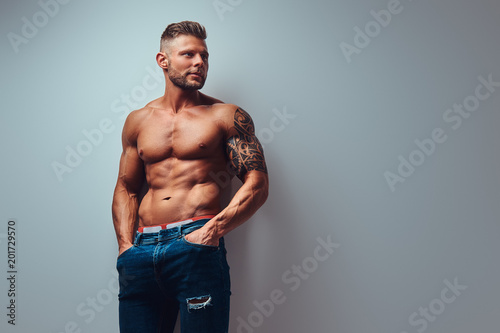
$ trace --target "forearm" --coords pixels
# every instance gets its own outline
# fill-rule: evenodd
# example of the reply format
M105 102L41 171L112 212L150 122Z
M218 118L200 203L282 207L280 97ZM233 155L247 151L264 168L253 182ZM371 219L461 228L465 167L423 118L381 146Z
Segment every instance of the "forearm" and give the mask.
M113 199L112 210L113 222L119 248L129 247L133 242L133 237L135 230L135 225L137 217L138 205L138 198L136 194L131 194L125 189L120 186L116 187Z
M267 174L255 171L248 174L242 186L236 193L226 207L203 227L206 231L210 238L215 239L222 237L249 219L266 201L268 194L268 179Z

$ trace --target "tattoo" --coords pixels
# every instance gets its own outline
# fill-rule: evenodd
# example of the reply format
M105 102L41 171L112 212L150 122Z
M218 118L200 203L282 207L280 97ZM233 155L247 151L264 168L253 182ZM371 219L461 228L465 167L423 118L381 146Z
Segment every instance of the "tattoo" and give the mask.
M255 170L261 171L267 174L267 169L263 152L263 148L255 134L254 124L249 114L239 107L234 114L234 126L237 132L238 133L227 140L226 151L232 168L241 180L244 176L248 171Z

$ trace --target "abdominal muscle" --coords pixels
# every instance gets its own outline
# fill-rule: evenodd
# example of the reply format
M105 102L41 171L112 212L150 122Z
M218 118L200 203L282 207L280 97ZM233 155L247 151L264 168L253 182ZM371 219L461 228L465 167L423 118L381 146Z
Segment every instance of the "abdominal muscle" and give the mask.
M215 215L220 212L220 195L221 189L210 171L217 170L221 163L213 163L216 161L202 160L192 160L184 161L171 158L158 163L145 165L146 177L148 184L148 190L141 202L138 210L139 220L139 226L150 226L174 222L205 215Z

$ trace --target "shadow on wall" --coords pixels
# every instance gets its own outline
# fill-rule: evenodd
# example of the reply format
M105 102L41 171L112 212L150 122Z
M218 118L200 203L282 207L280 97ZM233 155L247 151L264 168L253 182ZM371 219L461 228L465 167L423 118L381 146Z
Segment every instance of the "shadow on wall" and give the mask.
M270 190L268 199L264 205L252 218L243 225L231 232L226 238L229 264L231 268L231 288L232 292L230 318L230 331L235 332L239 326L250 326L258 331L258 327L264 325L269 316L261 314L255 307L255 303L269 298L272 291L277 289L286 290L283 285L280 266L285 270L297 255L293 252L297 250L296 245L303 241L296 227L297 220L297 210L300 204L292 202L288 194L292 190L290 184L279 179L279 177L273 178L273 170L283 170L287 165L269 165ZM280 305L274 304L272 312ZM237 190L233 183L233 191Z

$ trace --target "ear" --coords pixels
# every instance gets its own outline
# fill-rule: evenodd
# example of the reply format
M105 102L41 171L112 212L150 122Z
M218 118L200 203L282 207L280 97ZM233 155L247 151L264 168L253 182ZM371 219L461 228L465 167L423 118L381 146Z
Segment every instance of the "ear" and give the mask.
M162 52L159 52L156 56L156 60L158 65L163 69L167 69L168 67L168 59L166 53Z

